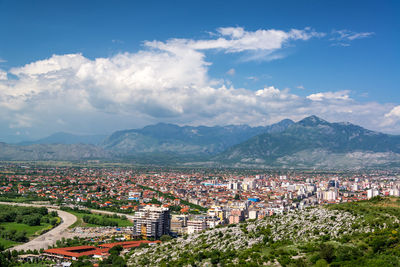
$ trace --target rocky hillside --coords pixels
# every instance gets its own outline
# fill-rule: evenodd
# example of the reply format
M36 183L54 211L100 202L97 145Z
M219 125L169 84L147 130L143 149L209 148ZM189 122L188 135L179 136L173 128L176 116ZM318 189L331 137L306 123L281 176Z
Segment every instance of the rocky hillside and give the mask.
M179 238L151 247L134 250L130 255L129 266L260 266L265 265L280 266L329 266L377 266L399 266L400 258L400 236L399 232L400 202L399 198L377 199L369 201L351 203L322 207L308 208L304 210L265 218L261 220L226 226Z

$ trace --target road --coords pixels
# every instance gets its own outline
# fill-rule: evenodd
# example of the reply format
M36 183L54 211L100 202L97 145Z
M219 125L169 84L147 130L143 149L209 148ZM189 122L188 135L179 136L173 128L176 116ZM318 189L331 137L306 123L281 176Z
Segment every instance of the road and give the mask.
M58 214L62 221L58 226L49 231L44 234L37 237L26 243L10 248L10 250L18 250L16 251L32 249L33 250L35 249L40 250L41 248L46 249L50 246L55 244L57 240L59 240L64 237L69 239L70 234L67 230L69 226L73 224L77 219L75 215L64 211L50 208L47 209L50 211L56 211ZM39 205L23 203L0 202L0 204L11 205L26 206L41 207L44 205Z

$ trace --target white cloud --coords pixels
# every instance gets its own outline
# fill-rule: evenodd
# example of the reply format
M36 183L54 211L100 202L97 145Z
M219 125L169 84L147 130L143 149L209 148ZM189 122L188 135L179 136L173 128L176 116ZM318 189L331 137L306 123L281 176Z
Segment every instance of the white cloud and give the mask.
M250 76L245 78L256 82L257 81L260 79L256 76Z
M307 99L309 99L313 101L333 100L350 100L349 94L348 96L349 91L345 90L346 91L329 92L325 92L315 93L308 96L307 95Z
M13 128L24 128L31 127L34 121L34 119L30 116L27 114L21 114L17 113L16 115L15 113L14 119L11 123L10 126L11 130Z
M0 69L0 80L7 80L7 72L4 71Z
M396 106L392 109L391 109L389 113L385 114L386 119L387 118L391 117L395 117L400 118L400 106Z
M370 37L376 33L372 32L355 32L345 29L341 30L333 30L331 34L332 36L329 40L334 41L333 45L336 46L342 46L347 47L345 46L350 46L350 42L354 41L354 40L366 38Z
M218 32L222 35L226 36L230 36L233 38L240 38L244 36L245 32L244 28L240 27L227 27L223 28L224 27L217 29L217 33Z
M400 122L400 105L396 106L394 106L390 111L385 114L383 119L381 122L381 126L384 127L392 127L398 125Z
M106 58L89 59L80 54L54 55L47 59L41 60L8 70L16 79L0 79L0 125L17 130L29 128L30 132L42 135L57 131L65 131L86 133L97 132L111 132L116 129L133 128L160 121L194 125L215 125L238 124L265 125L287 118L298 120L308 115L315 114L332 121L351 121L375 129L400 131L400 125L382 125L382 119L394 106L375 103L359 103L349 97L349 91L315 93L305 97L291 93L289 89L279 89L273 86L267 86L256 91L228 86L219 80L211 79L208 75L209 63L203 50L210 47L232 53L253 49L278 50L289 40L306 40L319 34L309 29L288 31L264 30L248 32L241 28L219 28L216 40L201 40L175 39L164 42L148 42L144 49L135 53L125 53Z
M335 30L331 33L334 35L336 35L336 37L334 37L334 39L339 40L344 40L346 39L351 41L353 40L365 38L372 36L375 33L373 32L355 32L348 30L344 29L346 30Z
M234 76L236 72L234 68L229 69L226 73L227 74L233 76Z
M57 74L58 71L65 70L75 70L83 64L89 61L80 54L68 54L66 55L54 55L48 59L39 61L33 62L22 67L12 68L9 72L17 76L22 76L26 75L31 76L44 75L48 75Z
M217 39L203 40L181 39L171 39L166 42L155 41L145 42L145 45L151 47L166 51L175 52L179 50L186 49L201 50L218 49L223 50L227 53L235 53L247 51L266 51L270 53L276 50L283 48L284 45L291 41L301 40L305 41L315 37L322 37L326 34L314 31L310 28L306 28L302 30L294 29L287 32L280 30L271 29L269 30L246 31L240 27L218 28Z
M112 43L117 44L124 44L125 42L121 40L117 39L113 39L112 41L111 39Z

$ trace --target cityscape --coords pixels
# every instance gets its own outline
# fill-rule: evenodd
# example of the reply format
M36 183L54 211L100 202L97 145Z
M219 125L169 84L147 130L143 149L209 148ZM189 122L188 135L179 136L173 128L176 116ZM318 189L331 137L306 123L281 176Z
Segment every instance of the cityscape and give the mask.
M281 0L217 1L41 0L0 0L0 78L0 267L400 267L400 34L400 1L392 0Z
M235 226L250 221L261 221L265 218L274 218L278 215L288 214L328 205L365 201L379 197L400 197L400 177L398 171L376 170L367 171L335 172L302 171L223 169L200 169L180 168L167 171L161 168L87 167L83 166L69 167L45 165L8 163L1 166L0 195L1 204L5 205L5 201L29 202L35 205L45 206L76 214L95 214L106 217L104 226L99 222L92 222L84 216L72 222L76 226L59 233L50 246L60 247L59 240L64 239L79 238L79 246L46 249L32 243L29 247L38 254L21 255L24 260L45 259L60 262L65 259L74 260L85 255L93 258L95 262L109 255L108 250L114 246L122 245L124 255L132 248L138 247L142 244L155 245L172 237L184 237L227 226ZM114 224L110 218L121 218L122 224Z

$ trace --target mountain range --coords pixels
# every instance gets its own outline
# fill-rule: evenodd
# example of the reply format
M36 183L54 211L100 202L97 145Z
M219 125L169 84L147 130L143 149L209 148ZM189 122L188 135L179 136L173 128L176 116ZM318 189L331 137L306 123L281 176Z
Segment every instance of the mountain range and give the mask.
M274 167L297 168L352 168L400 166L400 136L390 135L372 131L350 123L331 123L315 116L311 116L296 122L287 119L272 125L266 126L252 127L245 125L235 125L208 127L204 126L183 126L161 123L138 129L124 130L115 132L109 136L79 136L63 133L58 133L46 138L32 142L15 145L0 143L0 160L73 160L100 159L125 161L144 164L174 164L240 167L258 167L267 168Z
M280 122L269 126L261 127L252 127L245 125L235 125L208 127L204 126L192 127L194 126L185 126L181 127L176 125L161 123L154 125L147 126L141 129L137 129L118 131L107 137L101 145L107 150L118 152L125 154L146 153L167 153L190 154L203 154L210 155L219 153L234 145L238 144L245 141L254 136L264 133L277 133L282 131L295 122L288 120L284 120Z
M315 116L310 116L296 123L289 125L285 130L278 133L266 133L255 136L244 142L231 147L212 159L215 161L237 166L259 166L302 167L343 168L377 166L387 166L400 163L400 136L395 136L372 131L350 123L330 123Z
M108 135L77 135L69 133L62 132L58 132L44 138L32 141L25 141L17 143L17 145L21 145L23 146L37 144L88 144L97 145L101 143L107 136Z

